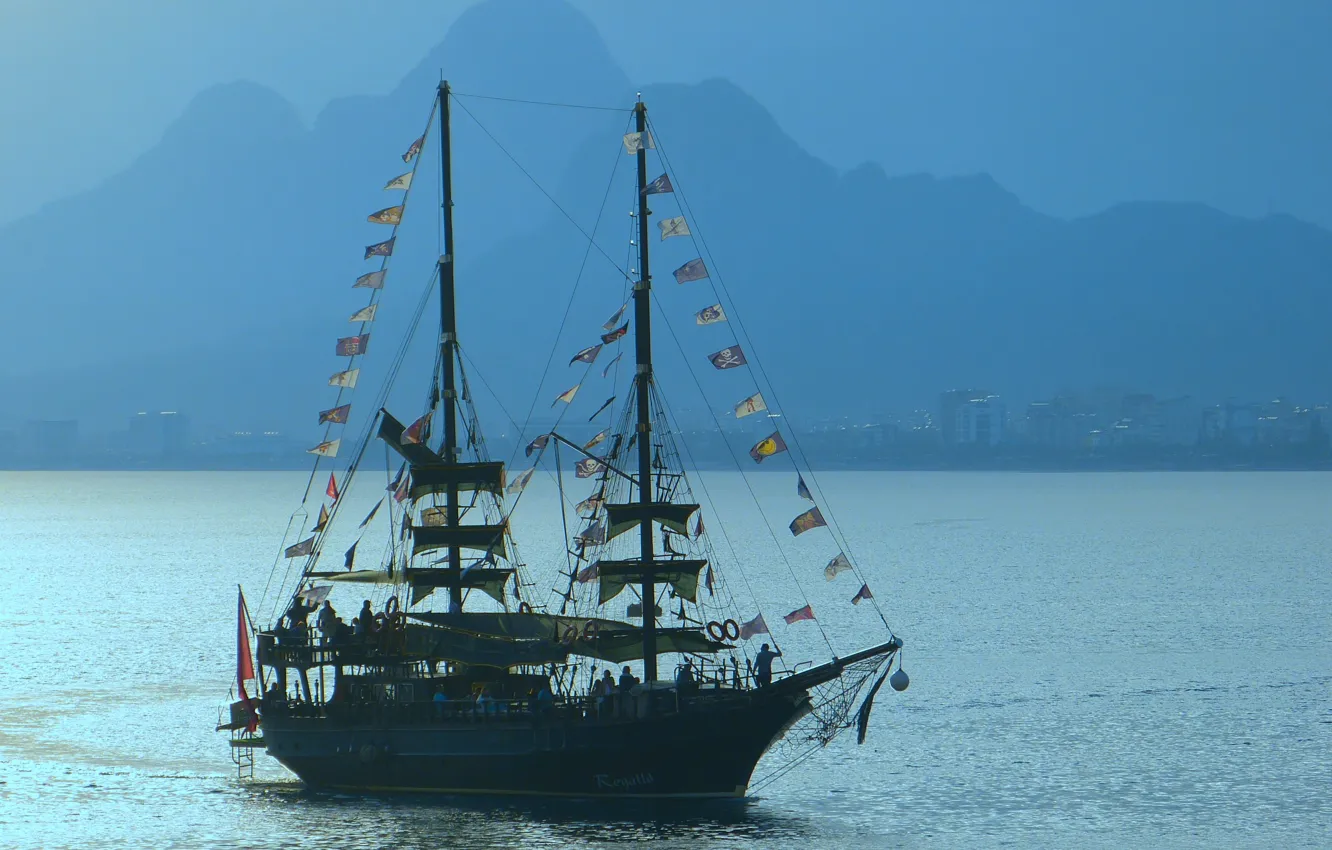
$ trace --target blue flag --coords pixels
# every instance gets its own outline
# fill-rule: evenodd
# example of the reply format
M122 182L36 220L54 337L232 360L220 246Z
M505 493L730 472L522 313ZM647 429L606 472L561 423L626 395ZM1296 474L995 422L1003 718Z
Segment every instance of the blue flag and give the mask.
M664 173L649 183L648 183L645 189L645 194L649 195L661 193L673 193L673 187L667 174Z
M702 259L698 258L688 262L675 270L673 273L677 283L682 284L687 282L705 279L709 277L708 272Z
M811 502L815 501L806 484L803 480L803 476L798 474L798 481L797 490L798 496Z
M367 246L365 250L364 259L369 259L375 256L389 256L392 254L394 242L396 237L394 237L382 242Z

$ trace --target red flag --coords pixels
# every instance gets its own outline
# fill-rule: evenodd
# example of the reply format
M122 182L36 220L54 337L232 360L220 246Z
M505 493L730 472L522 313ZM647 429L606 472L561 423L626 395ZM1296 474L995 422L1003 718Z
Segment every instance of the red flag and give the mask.
M338 499L340 494L335 479L334 473L330 472L330 476L328 484L326 488L326 493L335 503Z
M409 426L403 433L401 442L405 444L420 444L424 442L428 434L429 424L433 412L428 412Z
M696 541L704 532L704 525L701 511L698 516L693 536Z
M242 591L238 587L238 603L237 686L240 700L243 704L250 719L246 729L250 734L256 730L258 723L258 714L246 691L245 681L256 679L250 646L248 627L248 614Z
M811 605L807 605L790 613L783 618L788 625L803 620L813 620L815 617Z
M852 600L852 604L858 605L863 600L868 599L872 599L873 595L868 587L867 583L864 583L856 594Z

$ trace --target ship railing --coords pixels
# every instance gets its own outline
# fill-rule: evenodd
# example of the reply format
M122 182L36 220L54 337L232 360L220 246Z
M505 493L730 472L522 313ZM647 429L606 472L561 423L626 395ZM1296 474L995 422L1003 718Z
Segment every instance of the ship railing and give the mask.
M258 644L258 657L261 665L297 668L307 668L319 666L348 666L360 664L373 664L395 659L402 660L402 656L392 654L394 648L375 638L330 639L317 636L278 635L273 633L260 633Z
M465 723L482 725L527 724L535 720L540 725L562 725L588 723L614 723L656 715L687 712L698 701L715 702L718 696L747 699L745 692L724 688L691 689L682 693L672 686L662 686L652 689L637 688L632 692L599 697L583 696L557 696L553 702L534 706L529 698L495 699L479 702L473 699L391 701L384 700L338 699L326 702L291 699L263 700L262 714L312 720L327 718L340 722L416 726Z

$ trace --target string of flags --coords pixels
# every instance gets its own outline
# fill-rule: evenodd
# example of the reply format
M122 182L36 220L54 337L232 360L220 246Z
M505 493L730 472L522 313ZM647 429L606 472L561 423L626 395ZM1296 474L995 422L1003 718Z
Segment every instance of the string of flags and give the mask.
M392 255L396 240L397 227L401 224L415 171L415 163L411 169L389 180L382 188L404 192L402 201L371 213L366 217L369 223L389 225L395 229L388 239L366 246L362 259L381 258L381 268L358 275L351 288L370 290L370 303L349 315L348 322L362 326L357 334L336 339L335 356L349 358L346 368L331 374L327 384L338 389L340 402L342 390L355 390L360 372L354 359L367 353L371 335L367 327L375 321L378 308L377 299L385 284L388 258ZM321 502L319 515L310 537L284 549L284 557L291 558L307 556L313 552L318 536L328 525L332 512L327 504ZM350 419L351 403L339 403L318 413L318 424L323 426L346 425ZM306 451L318 458L336 458L342 438L332 438L326 429L325 439ZM424 439L429 420L428 415L405 431L404 443ZM335 506L342 495L335 473L331 472L324 494ZM389 489L399 503L406 498L404 469L400 469L396 480ZM425 140L423 134L409 145L401 159L409 163L419 155ZM372 521L384 501L380 499L358 526L363 529ZM345 568L352 569L358 539L345 553Z
M574 353L568 364L582 363L589 367L597 361L603 347L614 344L627 336L629 322L623 319L630 302L624 302L602 326L601 343L590 345ZM574 537L580 556L584 546L604 542L606 526L599 515L602 502L602 488L574 508L580 515L587 514L588 526ZM734 344L708 355L709 362L720 372L749 366L747 355L740 344ZM750 448L749 454L756 463L789 451L781 432L776 430ZM792 520L788 528L794 537L829 525L816 503ZM711 278L704 258L697 257L674 269L673 275L679 285ZM656 221L661 240L694 236L684 215L676 215ZM702 327L730 321L720 301L695 311L695 324ZM769 410L760 390L735 404L734 415L739 419ZM593 478L606 469L605 457L589 456L575 463L576 478ZM629 133L622 138L627 155L656 147L650 133ZM828 582L854 568L844 553L840 552L823 569ZM747 640L770 631L761 613L740 627L740 639ZM669 174L663 173L645 186L644 195L675 193ZM787 625L817 618L809 603L782 617ZM582 385L581 381L557 396L551 405L571 404ZM551 435L545 434L534 439L524 448L527 457L546 448ZM816 501L802 477L798 475L797 496L810 502ZM867 584L862 584L851 601L855 605L874 597ZM590 451L605 441L608 431L602 430L584 444L583 451ZM577 573L579 583L595 579L595 562ZM624 353L619 350L603 367L601 375L605 379ZM588 418L591 422L614 404L615 397L611 396ZM531 478L532 470L527 470L510 487L521 490ZM704 533L702 512L698 514L693 534L695 541ZM710 593L713 589L713 576L710 568L705 581ZM391 215L392 207L374 215ZM391 239L385 248L391 253Z
M749 365L747 356L740 344L734 344L706 356L716 371L727 371ZM788 447L780 431L775 431L752 446L749 453L755 463L763 463L766 459L788 452ZM788 527L793 536L797 537L810 531L829 526L819 506L815 504L792 520ZM703 257L697 257L675 269L673 275L678 285L708 279L710 274ZM657 222L661 240L682 236L692 236L688 223L683 215L663 218ZM734 405L734 413L737 419L768 411L768 405L760 390ZM698 310L694 315L696 326L706 326L729 322L722 303L715 303ZM825 579L832 581L842 572L853 571L854 567L844 553L839 552L824 569ZM741 638L746 640L757 634L768 634L767 626L761 615L741 626ZM674 188L667 173L648 183L645 194L674 193ZM812 608L809 604L783 617L787 624L816 619ZM625 135L626 152L635 153L643 148L643 140L639 134ZM797 496L811 503L815 500L802 476L798 472ZM855 605L874 597L867 584L862 585L850 602ZM702 531L702 518L700 513L698 533ZM649 135L646 146L652 148L652 141Z

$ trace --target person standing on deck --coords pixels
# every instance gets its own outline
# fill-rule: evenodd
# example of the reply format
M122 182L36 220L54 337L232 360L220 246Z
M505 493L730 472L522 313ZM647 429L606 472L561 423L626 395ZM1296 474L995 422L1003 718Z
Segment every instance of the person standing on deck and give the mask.
M630 706L630 692L637 682L628 665L624 665L619 681L619 713L626 717L631 715Z
M764 687L770 685L772 681L772 664L774 659L783 656L780 650L774 652L769 648L769 644L764 643L756 656L754 664L755 678L758 687Z
M326 600L318 615L317 626L326 644L331 643L336 634L338 623L338 617L330 602Z
M292 602L288 610L287 615L291 620L291 624L293 629L305 624L308 615L313 608L306 605L303 597L297 596Z

